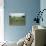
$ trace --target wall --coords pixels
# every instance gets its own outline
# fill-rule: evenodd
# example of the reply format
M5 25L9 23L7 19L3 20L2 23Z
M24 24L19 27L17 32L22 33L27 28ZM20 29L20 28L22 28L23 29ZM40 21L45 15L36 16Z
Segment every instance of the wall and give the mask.
M34 23L33 21L34 17L38 16L34 13L40 10L40 0L4 0L4 30L5 40L10 41L17 41L21 38L25 36L32 28L32 22L34 25ZM12 27L9 26L8 19L9 14L12 13L13 12L17 13L17 12L21 13L25 13L26 17L26 25L22 26L18 26Z
M46 0L40 0L40 7L41 11L44 9L46 9ZM45 26L46 28L46 19L45 21L46 17L46 11L44 11L42 17L43 17L43 21L44 22L40 21L40 25Z

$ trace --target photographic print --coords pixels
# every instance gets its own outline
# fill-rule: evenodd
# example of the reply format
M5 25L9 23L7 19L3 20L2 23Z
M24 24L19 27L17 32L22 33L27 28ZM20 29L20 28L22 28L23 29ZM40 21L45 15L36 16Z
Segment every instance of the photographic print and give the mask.
M25 25L25 17L24 13L12 13L9 17L9 24L14 26L17 25Z

